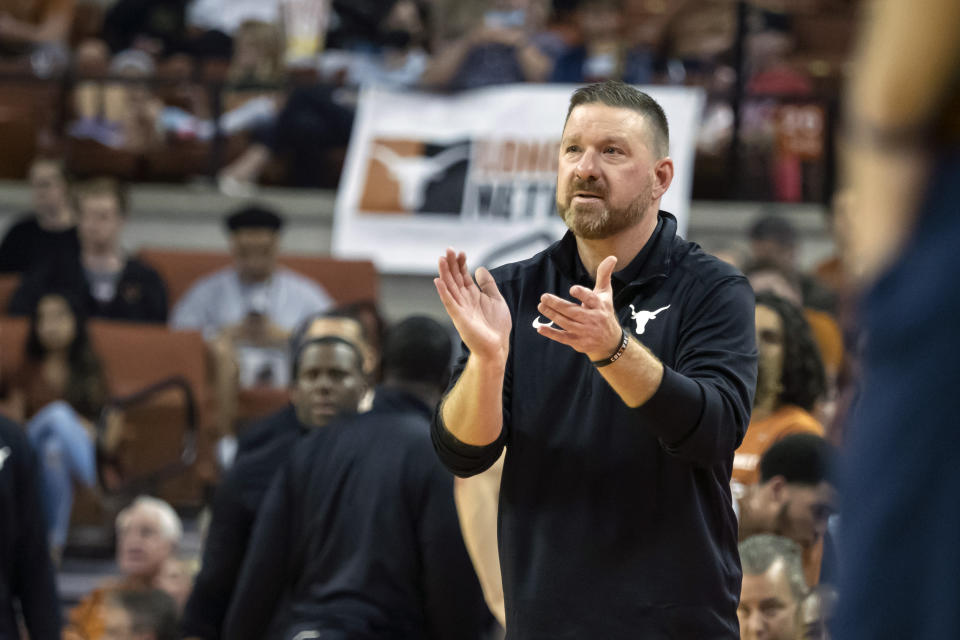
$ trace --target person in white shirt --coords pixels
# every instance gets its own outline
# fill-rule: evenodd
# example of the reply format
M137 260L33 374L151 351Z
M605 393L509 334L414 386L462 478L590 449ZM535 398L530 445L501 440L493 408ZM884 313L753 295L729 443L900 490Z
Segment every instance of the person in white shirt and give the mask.
M287 342L290 332L307 316L328 310L333 306L332 299L319 284L277 264L277 258L283 219L276 213L260 206L248 206L231 214L226 218L234 264L202 278L185 293L172 311L171 328L201 330L213 349L216 363L215 372L223 422L221 426L224 434L231 433L238 380L243 388L258 386L283 387L287 384L288 361Z

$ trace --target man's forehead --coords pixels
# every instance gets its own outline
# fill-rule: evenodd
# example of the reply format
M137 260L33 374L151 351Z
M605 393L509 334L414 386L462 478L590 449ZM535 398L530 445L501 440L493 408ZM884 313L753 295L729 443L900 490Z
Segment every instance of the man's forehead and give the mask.
M743 573L742 594L743 599L753 599L760 600L777 596L783 597L788 601L792 599L789 583L786 572L786 565L782 558L777 558L764 573L754 575Z
M650 134L649 128L644 115L630 108L610 106L602 103L591 103L576 106L571 112L565 124L563 134L564 138L583 135L593 135L646 136Z
M356 363L356 350L345 342L338 340L332 340L328 342L315 342L306 345L301 356L301 367L340 368L353 368Z

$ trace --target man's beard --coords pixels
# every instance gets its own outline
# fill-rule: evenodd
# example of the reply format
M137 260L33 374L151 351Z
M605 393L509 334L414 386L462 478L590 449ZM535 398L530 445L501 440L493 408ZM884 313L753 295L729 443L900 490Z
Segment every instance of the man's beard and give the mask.
M643 190L633 201L623 208L612 208L606 205L607 190L589 181L573 181L567 193L582 191L594 193L604 199L602 210L596 211L593 207L580 209L571 201L567 207L562 206L558 196L556 205L558 214L569 228L578 237L592 240L609 238L639 223L653 200L652 193L652 184L648 182Z

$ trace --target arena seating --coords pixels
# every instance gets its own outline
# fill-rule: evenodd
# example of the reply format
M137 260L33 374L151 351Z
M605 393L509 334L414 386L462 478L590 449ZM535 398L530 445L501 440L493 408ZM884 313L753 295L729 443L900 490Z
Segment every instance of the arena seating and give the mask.
M208 365L203 338L198 331L170 331L167 327L94 320L89 325L91 339L102 361L113 406L122 413L123 425L116 460L121 470L119 485L109 490L79 492L75 506L71 536L79 536L81 547L109 544L116 507L133 493L150 492L181 508L193 508L201 505L205 488L216 478L213 454L212 412ZM7 372L17 371L22 361L28 325L27 318L0 318L0 367ZM145 389L174 379L187 384L165 386L144 397L136 397Z
M280 257L280 264L318 282L339 305L378 299L378 275L372 262L364 260L341 260L329 257L284 255ZM167 285L169 301L172 307L176 302L199 278L231 264L229 253L146 248L139 251L139 257L158 271Z

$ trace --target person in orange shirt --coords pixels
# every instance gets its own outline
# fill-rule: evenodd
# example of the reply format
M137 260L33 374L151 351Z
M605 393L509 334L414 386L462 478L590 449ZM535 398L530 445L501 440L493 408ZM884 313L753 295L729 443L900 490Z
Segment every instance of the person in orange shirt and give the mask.
M182 523L174 510L164 501L148 496L140 496L117 516L117 563L122 575L115 579L110 579L87 595L80 603L69 612L68 623L63 634L63 640L105 640L107 618L105 614L112 593L118 589L134 589L144 590L159 587L166 584L163 575L166 563L175 555L182 536Z
M811 414L818 399L825 391L825 375L820 353L802 309L787 301L770 293L759 293L756 298L756 326L759 354L757 387L751 420L743 441L735 454L733 476L735 482L745 485L756 484L759 479L759 461L769 447L787 435L797 433L807 433L824 436L824 428Z

